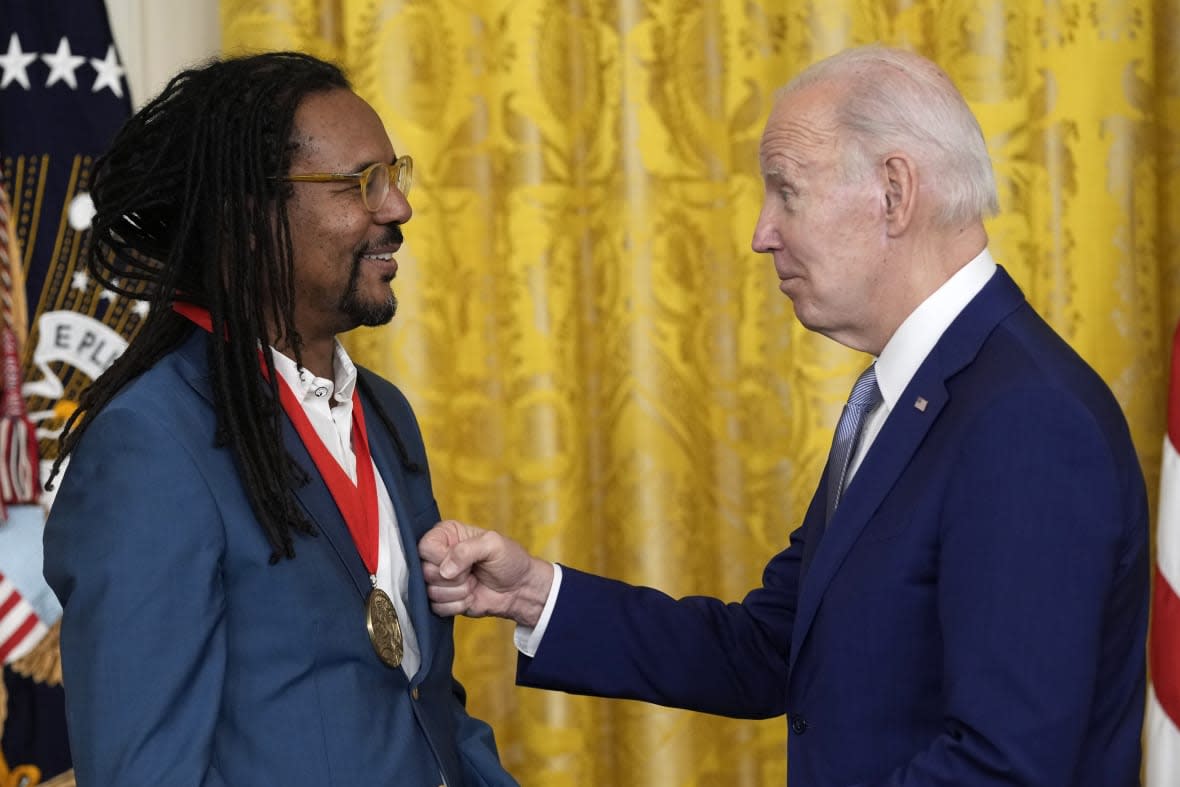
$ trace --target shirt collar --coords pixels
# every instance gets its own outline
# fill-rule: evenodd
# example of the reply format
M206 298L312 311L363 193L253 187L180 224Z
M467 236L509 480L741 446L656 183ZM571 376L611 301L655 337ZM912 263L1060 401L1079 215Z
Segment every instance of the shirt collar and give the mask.
M928 297L906 318L886 344L876 362L876 375L884 403L891 411L916 372L945 331L994 274L998 267L986 247L982 252L964 266Z
M303 402L314 401L331 395L338 402L346 402L351 400L357 382L357 370L340 341L334 339L333 362L334 380L318 377L306 369L298 366L295 361L273 347L271 348L272 356L276 370Z

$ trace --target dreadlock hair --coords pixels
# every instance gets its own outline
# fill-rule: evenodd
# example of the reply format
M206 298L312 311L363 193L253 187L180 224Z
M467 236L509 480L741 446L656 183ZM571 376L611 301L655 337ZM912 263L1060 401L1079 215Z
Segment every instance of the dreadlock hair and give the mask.
M294 498L294 487L308 479L282 444L276 373L271 355L258 349L285 339L301 365L300 338L294 324L292 243L286 207L292 188L277 178L287 174L296 146L293 136L296 109L307 95L351 86L339 67L301 53L279 52L211 61L174 77L160 94L127 122L106 154L96 162L91 193L96 211L86 263L92 275L111 291L150 302L150 313L124 353L81 395L78 408L66 422L50 482L96 416L120 390L180 344L196 327L172 309L174 300L189 301L210 311L214 339L208 342L217 424L215 445L231 447L250 502L272 548L271 562L294 557L293 532L316 533ZM265 369L265 383L260 377L260 357Z

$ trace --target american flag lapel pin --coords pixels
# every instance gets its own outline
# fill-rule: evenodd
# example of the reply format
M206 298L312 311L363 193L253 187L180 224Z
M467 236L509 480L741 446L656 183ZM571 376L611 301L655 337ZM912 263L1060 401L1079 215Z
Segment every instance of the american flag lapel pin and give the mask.
M914 405L915 409L921 412L925 412L929 401L925 398L920 396L915 400Z

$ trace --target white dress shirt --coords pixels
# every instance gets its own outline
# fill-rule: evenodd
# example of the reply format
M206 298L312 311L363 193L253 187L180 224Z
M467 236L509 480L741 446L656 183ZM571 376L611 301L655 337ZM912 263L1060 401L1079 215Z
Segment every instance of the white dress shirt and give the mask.
M902 393L945 331L994 274L997 266L986 247L980 254L953 275L913 311L896 330L876 360L876 377L883 401L867 418L856 450L849 463L845 483L847 487Z
M353 394L357 380L357 369L338 340L334 347L333 370L335 380L318 377L271 347L276 370L299 399L309 420L320 439L351 480L356 483L356 457L352 447ZM421 665L420 651L408 612L408 566L394 508L384 481L374 463L373 470L377 488L379 523L378 563L375 578L377 587L383 590L393 602L403 634L404 652L401 668L411 679ZM381 424L367 424L370 433Z
M849 463L845 484L850 482L902 393L928 355L945 331L994 274L997 267L987 248L953 275L913 311L900 325L876 359L876 376L883 402L868 416L856 451ZM561 582L561 567L555 564L553 584L536 628L517 626L514 636L515 645L525 656L534 657L541 643L555 604Z

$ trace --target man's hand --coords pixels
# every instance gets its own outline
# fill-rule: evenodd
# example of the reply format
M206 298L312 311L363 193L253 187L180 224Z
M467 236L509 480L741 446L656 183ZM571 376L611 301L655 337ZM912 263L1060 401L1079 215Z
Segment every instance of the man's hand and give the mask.
M553 564L533 557L517 542L498 533L446 519L426 533L418 544L424 574L433 611L440 616L466 615L472 617L494 616L508 618L528 627L535 626L545 605L553 579Z

